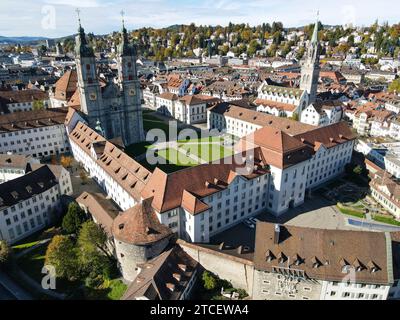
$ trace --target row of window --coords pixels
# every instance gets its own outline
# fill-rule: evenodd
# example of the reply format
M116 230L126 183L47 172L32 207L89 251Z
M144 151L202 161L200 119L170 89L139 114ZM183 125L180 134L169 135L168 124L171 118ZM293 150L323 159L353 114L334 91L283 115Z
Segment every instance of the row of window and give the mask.
M12 132L5 134L7 133L3 133L2 132L1 137L4 137L3 138L7 136L10 137L14 135L16 136L28 134L34 133L38 132L49 131L53 126L50 127L46 127L24 130Z
M36 218L36 222L33 218L29 219L29 225L27 220L21 224L15 226L14 228L12 227L8 229L9 238L12 240L21 236L23 232L26 233L34 229L47 223L46 217L46 213L44 212L43 214L44 222L39 214Z

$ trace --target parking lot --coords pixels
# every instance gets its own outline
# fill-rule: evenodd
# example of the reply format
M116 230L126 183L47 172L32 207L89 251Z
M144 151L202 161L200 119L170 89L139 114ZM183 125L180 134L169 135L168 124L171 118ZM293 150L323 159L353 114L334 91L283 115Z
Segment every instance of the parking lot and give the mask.
M306 227L328 229L353 230L359 230L358 228L347 225L345 216L335 210L335 205L318 194L314 194L313 199L308 199L305 203L298 207L291 209L278 218L269 213L262 213L254 217L259 220L268 222ZM243 223L240 223L235 226L211 238L210 241L213 244L219 244L223 242L227 245L235 247L242 245L249 247L252 250L254 250L255 236L255 228L251 229Z

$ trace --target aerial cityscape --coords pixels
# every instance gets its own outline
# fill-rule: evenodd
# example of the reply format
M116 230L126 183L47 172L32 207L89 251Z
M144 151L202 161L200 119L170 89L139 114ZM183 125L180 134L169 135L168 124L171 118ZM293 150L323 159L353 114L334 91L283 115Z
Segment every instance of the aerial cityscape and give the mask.
M0 6L0 52L0 300L184 300L240 303L225 313L247 313L252 300L400 300L400 33L399 4L371 11L367 0L365 12L340 0L336 12L331 14L332 7L305 1L304 7L294 4L292 10L255 0L245 5L237 0L198 4L156 0L147 2L124 1L32 1L21 9L21 21L17 21L12 1L6 0ZM164 309L157 304L151 315L173 314L179 317L196 310Z

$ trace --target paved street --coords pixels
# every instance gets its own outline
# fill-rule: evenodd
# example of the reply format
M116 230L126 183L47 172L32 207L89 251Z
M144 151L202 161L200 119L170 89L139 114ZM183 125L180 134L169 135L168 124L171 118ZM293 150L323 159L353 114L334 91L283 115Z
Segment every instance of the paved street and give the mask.
M7 275L3 272L0 271L0 300L33 300L32 296L23 289L17 284Z
M16 299L4 286L0 284L0 300L16 300Z

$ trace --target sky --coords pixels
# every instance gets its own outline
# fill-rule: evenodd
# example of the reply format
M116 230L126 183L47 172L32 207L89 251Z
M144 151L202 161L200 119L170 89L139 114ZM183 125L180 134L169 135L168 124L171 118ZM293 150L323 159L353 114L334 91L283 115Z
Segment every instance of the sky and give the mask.
M322 23L332 25L351 23L358 26L370 25L377 19L381 22L400 23L400 1L396 0L299 0L287 0L283 1L273 0L25 0L21 1L11 0L0 0L0 36L40 36L54 38L74 34L78 28L76 8L79 8L82 24L86 31L98 34L104 34L121 29L121 10L125 12L126 27L130 30L142 27L164 27L176 24L188 24L193 22L199 25L226 25L230 22L237 23L247 23L255 25L265 22L282 21L285 27L293 27L305 25L315 21L318 9Z

